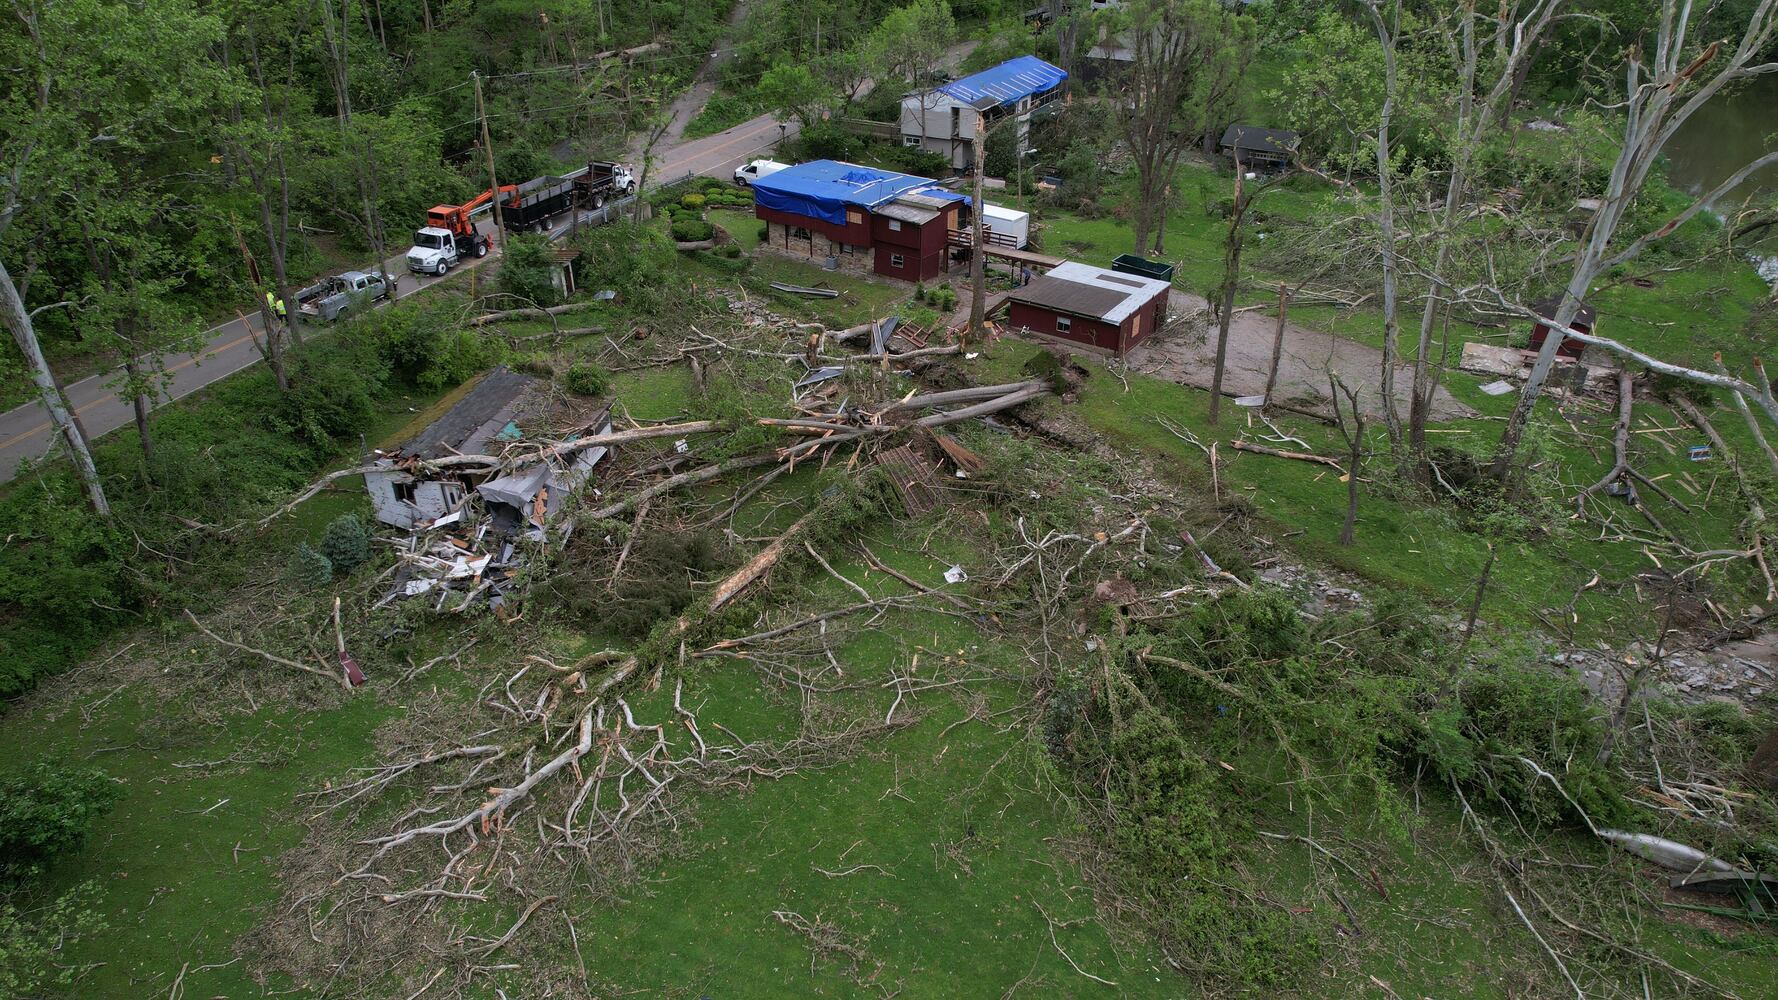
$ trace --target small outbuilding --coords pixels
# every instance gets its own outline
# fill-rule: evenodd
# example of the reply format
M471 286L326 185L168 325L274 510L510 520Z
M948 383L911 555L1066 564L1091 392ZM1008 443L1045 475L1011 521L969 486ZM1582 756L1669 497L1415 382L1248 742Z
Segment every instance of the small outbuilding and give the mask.
M527 529L540 529L589 478L594 467L610 453L607 447L594 447L561 454L542 450L536 462L507 464L496 477L484 463L437 468L427 464L459 456L498 455L509 446L531 441L571 441L584 435L610 433L610 401L562 400L548 390L549 382L500 366L486 374L445 413L392 452L380 453L364 480L377 520L405 530L420 530L459 513L472 494L479 496L495 532L509 536Z
M1590 304L1582 302L1570 324L1573 329L1581 333L1592 333L1597 317L1596 310ZM1556 353L1557 358L1579 360L1587 347L1583 342L1565 336ZM1541 317L1554 317L1562 302L1562 296L1555 296L1534 303L1532 309ZM1541 321L1534 324L1529 343L1529 350L1540 351L1551 332L1548 326Z
M1162 327L1166 321L1171 283L1067 260L1047 273L1008 293L1010 325L1044 336L1054 337L1120 356Z
M1227 127L1218 145L1219 152L1237 162L1244 168L1265 168L1281 166L1289 162L1300 142L1300 136L1294 131L1254 126L1236 123Z

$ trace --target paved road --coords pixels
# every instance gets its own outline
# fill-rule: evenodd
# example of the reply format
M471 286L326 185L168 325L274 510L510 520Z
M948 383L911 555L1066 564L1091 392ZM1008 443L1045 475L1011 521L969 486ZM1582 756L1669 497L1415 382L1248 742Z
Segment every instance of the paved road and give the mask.
M252 303L243 303L245 318L224 323L207 331L205 348L193 353L168 356L165 364L174 377L156 405L180 398L263 360L254 342L263 329L260 315ZM689 173L727 177L737 165L780 139L778 123L770 116L762 116L718 134L671 148L652 172L651 183L674 181ZM40 402L34 401L0 415L0 482L11 480L24 460L39 458L55 447L49 416ZM133 411L127 400L118 398L109 386L120 374L114 369L65 386L64 391L89 434L96 437L133 423ZM405 253L384 263L385 272L400 276L397 298L405 298L437 283L438 277L412 275L406 271ZM486 262L472 260L464 266L475 266Z

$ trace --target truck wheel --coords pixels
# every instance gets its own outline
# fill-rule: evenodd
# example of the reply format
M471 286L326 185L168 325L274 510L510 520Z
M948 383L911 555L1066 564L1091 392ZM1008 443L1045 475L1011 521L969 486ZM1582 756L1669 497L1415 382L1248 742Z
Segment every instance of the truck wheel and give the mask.
M606 199L603 193L593 196L592 202L592 206L595 210L600 209L604 206Z
M442 277L447 274L449 265L446 259L442 258L437 262L435 274Z
M475 254L477 258L482 258L486 257L489 251L489 245L485 242L477 243Z
M541 222L540 226L541 230L548 231L553 227L553 220L547 217Z

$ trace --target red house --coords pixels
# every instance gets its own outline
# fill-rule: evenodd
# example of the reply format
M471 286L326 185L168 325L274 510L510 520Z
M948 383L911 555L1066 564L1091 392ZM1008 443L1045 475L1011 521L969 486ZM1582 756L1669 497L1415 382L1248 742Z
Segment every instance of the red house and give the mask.
M1168 282L1069 261L1008 294L1011 324L1037 334L1060 338L1121 356L1165 324L1170 286Z
M947 233L959 227L959 213L969 199L939 186L933 180L836 161L822 160L797 165L753 181L756 217L768 224L762 247L825 264L830 260L840 269L883 275L909 281L929 280L948 270Z
M1596 310L1583 301L1570 324L1573 329L1582 333L1591 333L1596 321ZM1566 337L1556 351L1557 357L1578 361L1584 352L1586 346L1583 342ZM1545 323L1537 322L1534 326L1528 347L1533 353L1540 350L1551 331ZM1533 304L1532 308L1539 316L1554 317L1563 300L1559 296L1543 300Z

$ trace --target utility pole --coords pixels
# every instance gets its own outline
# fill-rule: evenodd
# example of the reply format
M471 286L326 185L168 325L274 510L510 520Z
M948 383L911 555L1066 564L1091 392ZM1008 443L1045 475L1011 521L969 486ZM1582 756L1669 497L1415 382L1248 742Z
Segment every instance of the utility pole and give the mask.
M481 79L478 71L472 70L471 75L474 86L476 104L480 127L482 142L487 161L495 225L494 242L498 249L504 249L504 228L500 189L495 169L495 161L487 119Z
M973 185L971 275L972 297L968 337L981 337L985 315L984 219L984 168L986 127L983 113L978 112L973 135L974 181Z

